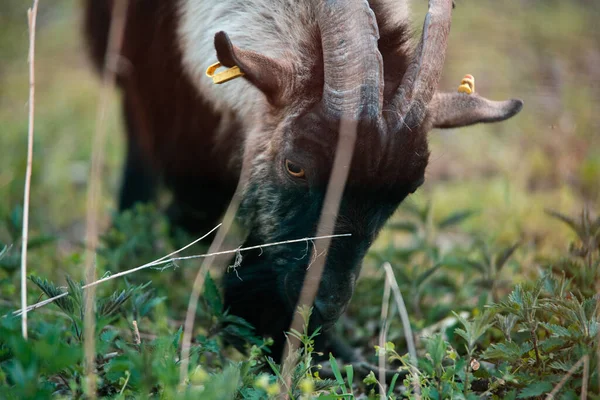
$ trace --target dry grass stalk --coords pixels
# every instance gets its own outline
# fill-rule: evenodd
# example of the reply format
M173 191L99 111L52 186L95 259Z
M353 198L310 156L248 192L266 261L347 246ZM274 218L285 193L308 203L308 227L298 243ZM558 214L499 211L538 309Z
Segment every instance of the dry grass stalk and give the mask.
M28 123L28 143L26 173L25 179L22 230L21 267L21 308L23 312L21 316L22 326L22 337L27 340L28 336L27 317L27 257L28 237L29 215L30 192L32 169L34 122L35 75L35 31L38 6L39 0L34 0L32 8L28 9L29 51L28 59L29 67L29 100Z
M587 380L589 373L589 371L586 372L589 360L588 355L584 355L576 364L571 367L571 368L567 373L548 395L546 396L546 400L550 400L554 399L557 393L561 390L564 385L568 380L581 365L584 364L584 381L583 379L581 398L583 400L587 400Z
M225 214L224 219L214 239L209 248L207 255L204 255L204 259L194 281L187 308L181 347L180 364L180 390L183 390L188 374L190 349L198 302L205 280L206 275L216 255L229 254L228 252L218 252L222 245L232 225L241 200L240 193L245 181L246 177L242 176L239 181L238 186ZM238 252L242 249L237 249L230 253Z
M222 225L220 224L205 235L185 246L169 254L158 259L134 268L111 275L105 277L85 285L81 288L86 289L100 284L144 269L166 264L175 261L203 258L209 258L224 255L235 254L247 251L268 247L300 242L306 242L334 237L347 237L351 234L341 234L324 237L310 237L279 242L270 243L243 248L238 248L231 250L223 251L212 253L182 257L170 258L172 256L184 250L202 240L208 236ZM42 307L68 295L68 291L61 294L34 304L26 308L28 312ZM23 310L16 310L11 315L19 316Z
M387 262L383 264L387 279L391 287L402 322L408 350L410 355L412 364L416 366L417 358L416 347L407 310L400 290L390 263ZM417 372L414 367L411 366L411 372L413 385L417 399L421 399L420 387L418 383L418 377Z
M584 365L583 374L582 381L583 379L582 385L581 400L587 400L588 387L589 375L589 356L587 355L585 356L584 357Z
M196 276L188 304L184 326L184 331L182 341L180 361L180 390L183 390L184 385L188 375L189 363L189 356L197 306L204 283L206 275L216 256L238 254L242 252L266 247L283 245L305 241L322 240L328 241L335 237L351 236L350 234L328 235L318 235L314 237L271 243L232 250L217 251L222 245L231 226L240 204L241 198L240 194L248 176L241 176L236 193L231 201L225 214L224 220L221 226L209 248L208 254L175 258L160 263L160 264L173 261L200 258L204 258L199 271ZM252 160L244 160L244 164L248 163ZM242 168L248 172L249 168Z
M103 71L100 98L97 109L95 130L92 145L91 167L90 171L86 210L86 231L85 240L86 244L85 261L85 280L89 283L96 281L95 258L95 252L98 241L98 219L99 213L98 206L101 193L101 170L104 163L104 148L106 133L106 114L110 99L110 91L114 84L117 70L117 61L119 56L124 34L128 4L128 0L113 1L112 13ZM86 393L89 398L96 398L95 351L95 312L94 308L95 298L95 286L90 286L90 290L86 291L84 323L84 342L85 368L87 389Z
M339 207L349 172L355 145L357 133L357 121L343 118L340 123L339 137L333 165L317 229L316 236L327 236L332 234L334 229ZM321 241L313 250L313 262L306 274L303 285L290 328L302 333L303 317L298 311L301 306L312 306L318 290L327 258L327 252L332 239ZM290 387L292 367L290 364L293 359L292 355L296 352L299 342L297 338L292 337L287 340L283 355L285 361L282 369L284 381Z
M600 365L600 329L597 334L597 344L596 351L597 361L597 365ZM596 316L597 320L600 320L600 302L597 303L596 312ZM596 294L600 299L600 280L596 282ZM598 390L600 393L600 374L598 374Z
M386 356L385 347L387 340L387 335L389 326L388 319L389 301L390 299L391 287L388 279L385 279L384 286L384 292L382 302L380 319L381 321L381 329L379 337L379 347L380 347L378 356L379 368L379 374L378 372L380 387L380 398L386 398Z
M316 240L326 240L334 238L347 237L351 236L350 232L342 234L338 234L319 236L302 238L270 243L234 249L215 252L204 254L171 258L162 261L154 262L152 266L156 266L169 263L176 261L181 261L201 258L205 258L226 255L232 255L252 250L263 249L269 247L302 242L312 242Z
M137 321L135 320L134 319L132 323L133 327L133 338L134 344L138 345L141 344L141 340L140 333L138 327Z
M180 364L180 390L183 390L184 385L188 375L189 361L189 355L197 305L205 280L206 275L213 261L215 256L233 253L238 253L245 249L237 249L231 252L227 251L219 251L232 225L240 204L243 190L249 178L250 167L253 161L249 153L245 153L243 158L242 167L242 173L233 197L226 211L223 222L210 246L207 254L196 257L203 257L204 259L194 281L187 308L181 347ZM279 243L274 245L285 244Z

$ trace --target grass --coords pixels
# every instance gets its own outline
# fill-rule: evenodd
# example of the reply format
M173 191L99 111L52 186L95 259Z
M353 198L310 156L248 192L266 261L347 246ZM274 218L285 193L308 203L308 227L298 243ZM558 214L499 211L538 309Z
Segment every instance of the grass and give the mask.
M585 208L600 211L600 105L598 63L600 59L600 7L588 1L500 2L457 2L442 88L454 91L465 72L475 75L478 92L493 99L521 97L526 107L515 119L499 124L430 133L432 155L425 186L404 204L370 251L350 309L335 328L376 365L384 272L380 264L390 262L400 286L417 340L417 381L411 381L405 373L412 365L406 354L404 333L394 304L390 305L389 329L384 350L389 368L400 370L389 395L412 398L417 386L424 398L475 398L486 393L497 398L542 398L570 374L559 391L559 398L579 398L585 381L590 398L598 398L597 358L592 351L599 343L593 334L598 322L593 310L598 253L586 238L544 211L549 208L575 217ZM28 303L70 286L69 306L51 305L30 314L31 343L22 343L12 320L0 319L0 386L7 385L13 398L44 398L49 394L83 397L81 327L82 316L77 296L83 275L82 265L86 183L100 82L86 59L79 26L80 1L71 0L40 3L36 51L36 120L31 199L29 271L35 278L29 284ZM97 310L106 309L97 322L97 348L101 395L113 397L174 396L177 389L180 330L195 270L190 262L181 262L178 268L145 271L98 287ZM278 378L279 367L268 360L268 343L253 337L251 327L223 311L214 281L202 296L194 338L187 395L234 395L240 398L264 398L288 390L294 398L324 395L351 398L379 391L376 377L330 361L322 366L323 380L312 354L310 334L297 331L302 344L291 388ZM26 157L28 73L26 4L19 0L7 0L0 5L0 310L1 314L18 308L18 275L22 196ZM108 118L108 149L103 170L102 227L115 226L103 234L99 273L121 271L154 259L175 249L167 237L168 226L159 212L148 206L122 215L113 215L123 153L118 93L113 93ZM244 356L222 345L225 338L248 342L249 355ZM140 327L141 343L134 342L133 320ZM499 261L517 242L520 246L500 265ZM413 6L419 16L424 10L424 4ZM588 246L587 256L580 257L581 246ZM536 310L533 315L520 312L527 309Z

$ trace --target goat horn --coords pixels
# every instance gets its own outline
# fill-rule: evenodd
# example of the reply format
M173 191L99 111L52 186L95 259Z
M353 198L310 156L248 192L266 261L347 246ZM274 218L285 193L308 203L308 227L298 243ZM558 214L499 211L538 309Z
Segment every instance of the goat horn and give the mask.
M391 102L396 113L391 113L391 118L388 122L393 130L397 130L400 124L405 125L410 128L418 126L424 119L427 107L434 95L440 79L444 63L447 44L451 24L452 0L429 0L429 9L425 18L422 35L415 58L408 68L396 93Z
M356 119L367 117L374 120L379 118L383 100L383 68L382 57L378 49L379 32L374 13L370 8L367 0L324 0L319 8L318 23L321 32L324 68L324 83L322 105L326 115L336 118L343 116Z

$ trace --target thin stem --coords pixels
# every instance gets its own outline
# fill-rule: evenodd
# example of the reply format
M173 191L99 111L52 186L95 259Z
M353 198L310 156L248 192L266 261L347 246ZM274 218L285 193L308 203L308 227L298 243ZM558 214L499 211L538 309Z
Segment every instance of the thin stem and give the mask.
M133 340L134 344L138 345L141 344L141 339L139 330L138 325L136 320L134 320L132 321L133 331Z
M532 340L534 348L536 359L536 365L540 367L541 362L541 358L539 352L538 344L538 340L535 328L532 327L530 331L531 337L532 335Z
M102 83L97 111L95 128L92 145L91 165L87 198L86 215L86 229L85 240L86 244L85 259L85 280L89 283L96 281L95 253L98 241L98 206L101 193L101 172L104 161L104 148L106 133L106 115L110 100L110 91L114 84L118 66L117 60L120 54L125 28L128 4L128 0L113 1L111 19L103 70ZM95 298L95 291L94 286L90 286L91 290L86 291L84 323L84 347L87 394L92 399L96 399L95 352L95 314L94 310Z
M596 342L597 344L596 349L597 365L600 365L600 330L598 330L596 337ZM597 302L596 309L596 316L597 320L600 320L600 302ZM596 293L600 293L600 280L596 280ZM600 391L600 374L598 374L598 391Z
M334 161L325 196L317 229L317 235L331 235L334 229L344 189L347 181L357 136L357 120L342 118L340 122L339 135ZM303 322L299 311L302 306L312 306L318 291L327 258L327 252L332 240L326 240L314 249L315 262L311 265L306 274L289 331L293 329L300 331ZM294 359L292 356L300 344L296 338L292 337L286 342L283 354L284 360L282 369L285 383L290 386L293 369L291 364ZM318 258L320 254L324 255Z
M224 221L217 233L209 248L209 254L205 256L200 268L195 278L188 303L184 325L184 330L182 339L180 361L180 390L183 390L186 379L188 375L189 365L189 360L193 330L199 298L203 288L206 276L217 252L221 247L232 225L240 203L240 198L239 193L245 181L245 176L242 176L239 181L234 196L229 205L224 217ZM236 249L234 252L242 251Z
M379 337L379 352L378 357L380 398L385 398L386 394L386 366L385 364L387 355L386 350L387 334L389 326L388 319L388 313L391 287L388 279L384 279L384 290L382 302L380 318L381 324L381 331Z
M28 143L26 173L25 179L23 211L22 232L21 263L21 305L22 309L26 309L27 305L27 259L28 237L29 215L30 192L32 169L34 129L34 108L35 86L35 32L37 13L39 0L34 0L33 7L28 10L29 44L29 101L28 124ZM21 315L22 327L22 336L26 341L28 337L27 314L26 312Z
M303 238L283 241L270 243L261 245L257 245L248 247L222 251L205 254L179 257L173 258L153 263L151 266L155 266L170 263L174 261L189 260L194 259L211 257L232 254L270 247L301 242L308 242L314 240L323 240L327 239L352 236L347 232L346 234L341 234L327 235Z
M93 286L123 276L130 274L137 271L157 265L157 263L186 249L204 239L217 229L222 224L219 224L209 232L185 246L153 261L131 269L112 275L106 277L91 283L83 286L83 290ZM65 292L57 296L45 300L28 307L27 311L31 311L35 309L40 308L60 298L67 296L69 292ZM18 310L12 313L18 316L24 311L22 310Z
M582 387L580 400L587 400L588 391L589 373L589 355L585 355L586 356L583 356L583 360L584 366L583 368Z
M243 248L238 248L230 250L191 256L165 259L172 255L179 252L205 238L217 229L220 224L202 237L180 249L173 252L156 260L134 268L112 275L103 278L85 285L81 288L86 289L117 278L145 269L179 260L186 260L198 258L209 258L221 255L234 254L263 248L301 242L309 242L315 240L319 240L338 237L348 237L352 234L340 234L317 237L310 237L271 243ZM68 295L68 291L61 294L34 304L25 309L29 312L42 307ZM24 310L17 310L4 316L7 317L11 314L17 316L21 315Z
M584 355L576 364L572 366L568 372L546 397L546 400L550 400L554 399L555 395L560 391L567 381L574 373L580 366L582 364L584 364L584 369L587 364L588 360L588 355ZM585 400L587 393L585 395L583 389L585 388L587 392L587 379L582 388L582 396L581 398Z
M468 398L469 387L470 383L469 378L470 368L470 364L471 356L469 351L469 361L465 366L465 379L463 393L466 399L467 398Z
M402 322L407 345L411 360L411 365L410 369L413 380L413 385L417 399L421 399L421 393L418 381L418 376L415 365L417 364L417 357L416 348L408 314L402 295L391 266L390 262L385 262L383 265L387 279L391 287Z

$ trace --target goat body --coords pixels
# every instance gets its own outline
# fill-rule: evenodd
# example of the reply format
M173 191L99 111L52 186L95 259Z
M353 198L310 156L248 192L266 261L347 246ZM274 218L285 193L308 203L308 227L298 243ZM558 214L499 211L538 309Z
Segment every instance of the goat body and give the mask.
M118 77L123 96L128 148L120 200L120 209L153 199L159 176L163 176L175 199L168 212L172 222L195 232L213 227L232 197L241 174L246 177L238 220L248 229L247 246L314 235L336 149L340 121L343 117L357 122L357 137L348 180L334 229L336 233L352 233L351 238L332 240L315 304L314 324L328 328L336 321L349 303L364 255L381 228L403 199L422 184L428 159L427 132L434 127L448 128L507 119L520 111L522 101L492 102L476 94L437 93L450 25L451 0L432 0L419 43L410 38L408 1L389 0L227 0L216 2L200 0L130 0ZM238 273L225 276L226 304L234 313L250 321L261 334L275 337L274 354L280 353L309 262L304 244L275 247L244 257ZM91 55L99 69L103 62L110 21L111 0L87 0L86 31ZM204 72L217 59L226 67L239 66L245 77L215 86Z

